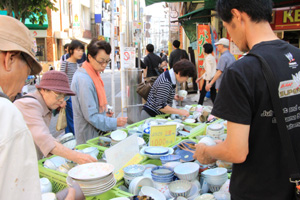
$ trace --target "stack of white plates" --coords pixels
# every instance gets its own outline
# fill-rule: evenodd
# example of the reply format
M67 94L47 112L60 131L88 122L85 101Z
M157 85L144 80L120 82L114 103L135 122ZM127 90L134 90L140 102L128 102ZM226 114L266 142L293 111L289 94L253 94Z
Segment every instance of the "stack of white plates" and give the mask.
M113 174L114 166L110 164L106 163L102 163L98 162L95 163L91 163L80 165L77 166L71 169L68 173L67 182L69 186L72 186L74 181L76 181L80 186L85 196L95 196L103 193L109 190L116 185L116 181Z

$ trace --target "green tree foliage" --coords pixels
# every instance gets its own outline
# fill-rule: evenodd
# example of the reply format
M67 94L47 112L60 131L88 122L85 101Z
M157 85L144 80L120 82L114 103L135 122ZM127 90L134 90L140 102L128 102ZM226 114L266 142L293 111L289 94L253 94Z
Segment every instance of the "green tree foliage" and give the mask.
M41 26L45 21L45 15L43 14L47 14L47 8L52 9L50 10L58 11L58 9L53 5L58 1L56 0L0 0L0 10L6 10L8 15L22 21L22 23L25 23L25 18L29 18L32 23L39 23Z

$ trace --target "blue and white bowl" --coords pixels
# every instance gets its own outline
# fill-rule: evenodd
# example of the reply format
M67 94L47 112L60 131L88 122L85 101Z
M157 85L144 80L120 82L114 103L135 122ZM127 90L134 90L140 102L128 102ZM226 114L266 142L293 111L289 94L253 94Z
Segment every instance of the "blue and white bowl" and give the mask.
M126 167L123 169L124 173L127 177L135 177L142 176L146 168L144 165L141 165L137 164L135 165L130 165Z
M169 191L171 195L171 196L176 197L180 196L185 197L187 197L189 194L192 187L192 183L188 181L184 180L179 180L177 181L173 181L175 182L170 183L169 187Z
M162 164L166 164L168 162L175 162L180 160L181 158L181 156L179 155L167 155L165 156L161 156L160 159L162 163Z

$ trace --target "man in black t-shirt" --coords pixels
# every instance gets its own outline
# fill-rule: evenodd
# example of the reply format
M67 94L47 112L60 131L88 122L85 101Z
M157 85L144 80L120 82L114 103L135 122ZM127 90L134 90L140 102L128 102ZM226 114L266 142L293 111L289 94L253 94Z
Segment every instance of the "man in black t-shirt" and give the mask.
M154 49L154 46L152 44L148 44L146 47L146 52L147 56L144 59L145 68L144 69L144 78L146 77L157 76L159 75L156 70L157 70L159 65L164 66L166 65L165 61L164 64L162 60L160 57L153 53ZM143 69L143 66L142 67Z
M221 86L213 108L212 115L228 120L226 140L214 146L207 146L201 143L197 145L194 157L203 164L211 163L218 159L234 163L230 184L231 200L286 200L295 199L295 184L289 182L288 160L283 156L283 149L276 122L276 114L272 105L267 84L261 69L261 63L255 56L247 55L234 63L225 70ZM272 19L272 0L217 0L216 7L225 27L235 43L241 51L253 53L260 55L267 61L277 81L278 94L282 105L286 123L289 132L298 166L300 166L300 150L299 146L300 136L300 67L300 50L285 42L278 39L273 32L269 23Z
M189 61L189 57L186 51L182 49L180 49L180 41L176 40L173 41L173 47L176 49L172 51L169 58L169 65L171 69L175 63L182 59L188 59Z

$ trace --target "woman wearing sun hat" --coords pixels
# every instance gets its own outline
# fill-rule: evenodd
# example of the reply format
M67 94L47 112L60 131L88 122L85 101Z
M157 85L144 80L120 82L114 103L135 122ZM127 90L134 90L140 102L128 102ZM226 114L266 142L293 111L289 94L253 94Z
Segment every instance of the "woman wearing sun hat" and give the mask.
M67 148L58 142L56 140L51 134L49 128L51 118L52 114L52 111L60 108L65 107L67 99L76 94L70 89L67 75L62 72L52 70L45 73L42 78L39 85L36 85L37 90L33 93L29 94L22 98L15 101L14 103L22 113L27 125L31 132L35 143L38 156L38 159L40 159L44 156L46 157L52 155L52 154L60 156L73 161L80 164L91 162L95 162L97 160L89 155L77 152Z

